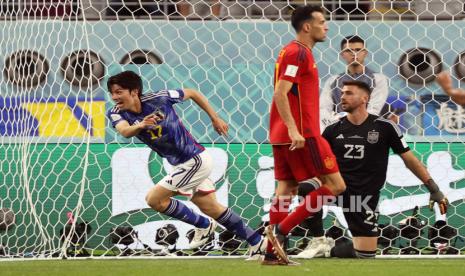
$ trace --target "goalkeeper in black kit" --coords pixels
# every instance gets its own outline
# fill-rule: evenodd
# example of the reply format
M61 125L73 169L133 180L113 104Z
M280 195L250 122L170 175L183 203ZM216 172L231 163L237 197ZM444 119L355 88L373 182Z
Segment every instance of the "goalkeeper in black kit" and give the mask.
M326 257L355 258L374 258L376 253L378 236L378 226L377 222L378 214L377 207L381 190L385 182L390 148L402 158L407 168L422 181L430 193L430 207L437 203L442 214L447 213L448 201L423 165L410 150L399 129L393 122L367 112L367 104L369 100L371 91L369 86L359 81L344 82L341 97L342 109L348 114L327 127L323 132L323 136L329 143L336 157L342 175L347 186L346 191L338 198L336 203L343 208L343 212L353 237L352 243L344 243L334 246L334 240L324 237L324 233L322 221L322 211L316 214L305 222L315 237L309 244L306 249L296 256L301 258ZM312 179L306 184L299 186L299 195L305 195L318 184L318 179Z

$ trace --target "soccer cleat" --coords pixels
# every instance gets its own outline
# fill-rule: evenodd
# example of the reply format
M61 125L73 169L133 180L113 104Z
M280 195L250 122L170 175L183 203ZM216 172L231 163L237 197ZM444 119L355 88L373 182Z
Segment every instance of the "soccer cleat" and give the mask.
M334 247L335 243L333 239L331 238L327 238L323 236L324 237L313 238L304 250L298 254L297 254L295 258L309 259L319 257L329 257L330 255L331 248Z
M289 264L277 258L275 254L271 253L265 253L264 257L261 263L263 265L287 265Z
M249 256L246 260L246 261L250 261L259 260L261 256L265 254L267 246L268 241L264 236L257 245L251 246L249 246L248 254Z
M284 261L278 258L275 254L271 253L265 253L264 258L261 263L263 265L276 265L289 266L293 266L300 265L300 263L290 260L287 262Z
M209 238L214 232L217 226L217 222L214 220L210 218L209 221L210 221L210 225L206 228L195 228L194 235L193 239L192 240L189 244L190 249L195 249L205 244L209 239Z
M271 244L278 260L283 262L287 264L289 264L289 259L284 249L283 250L283 245L285 238L286 237L278 232L276 235L274 232L274 225L270 225L265 228L265 233L268 240Z

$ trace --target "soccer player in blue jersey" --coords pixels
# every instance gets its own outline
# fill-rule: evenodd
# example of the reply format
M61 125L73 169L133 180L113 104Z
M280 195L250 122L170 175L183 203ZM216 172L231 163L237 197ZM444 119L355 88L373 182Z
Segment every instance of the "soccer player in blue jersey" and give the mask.
M194 89L163 90L142 95L143 86L141 76L131 71L125 71L108 78L107 86L115 105L107 114L114 128L123 136L127 138L135 136L159 155L167 159L170 164L174 166L172 172L151 188L146 197L147 204L155 210L168 216L190 224L196 227L194 237L190 244L190 248L198 248L207 242L209 237L215 230L217 222L250 244L249 253L253 260L266 248L265 241L260 234L252 229L232 210L221 205L216 198L214 185L208 178L212 170L213 165L211 156L206 152L204 147L197 142L183 125L172 105L191 99L207 113L212 120L212 124L216 132L221 135L227 135L228 125L216 113L203 95ZM211 218L205 217L195 212L179 201L172 197L176 195L184 195L190 197L191 201L199 207L201 211Z

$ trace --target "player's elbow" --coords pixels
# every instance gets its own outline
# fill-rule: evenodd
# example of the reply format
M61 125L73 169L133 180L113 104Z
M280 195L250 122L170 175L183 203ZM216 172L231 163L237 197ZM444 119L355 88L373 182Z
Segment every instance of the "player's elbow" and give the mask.
M285 96L286 98L286 94L284 93L280 90L275 90L275 93L273 95L273 99L276 103L276 101L280 101L284 99Z
M122 132L121 135L125 138L130 138L134 136L130 134L125 132Z
M202 99L203 94L201 92L194 89L189 88L185 88L184 90L183 88L184 94L184 100L190 99L196 101L198 101L201 97Z
M122 137L123 136L125 138L130 138L134 136L134 132L133 134L129 129L123 128L125 129L118 129L118 131Z

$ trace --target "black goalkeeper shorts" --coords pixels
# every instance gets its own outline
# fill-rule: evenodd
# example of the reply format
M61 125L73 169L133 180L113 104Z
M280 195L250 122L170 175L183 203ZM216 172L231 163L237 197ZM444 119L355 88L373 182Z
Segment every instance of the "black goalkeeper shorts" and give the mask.
M378 218L379 214L377 207L379 199L379 195L360 195L344 192L341 197L343 210L344 215L348 224L348 227L354 237L378 237ZM338 205L341 206L341 202L338 201Z

